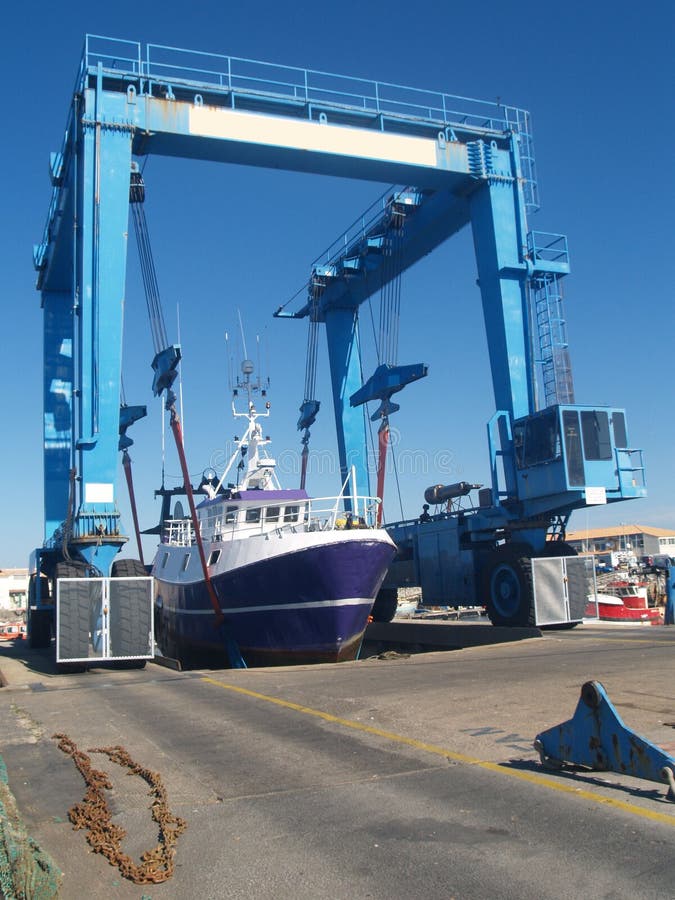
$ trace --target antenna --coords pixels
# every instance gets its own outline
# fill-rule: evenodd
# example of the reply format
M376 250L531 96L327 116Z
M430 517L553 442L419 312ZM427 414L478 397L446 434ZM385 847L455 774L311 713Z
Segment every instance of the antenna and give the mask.
M245 340L242 318L240 309L237 310L238 315L240 330L243 352L244 359L248 359L248 357Z
M232 361L232 359L229 344L229 333L225 331L226 359L227 368L228 388L231 393L233 389Z

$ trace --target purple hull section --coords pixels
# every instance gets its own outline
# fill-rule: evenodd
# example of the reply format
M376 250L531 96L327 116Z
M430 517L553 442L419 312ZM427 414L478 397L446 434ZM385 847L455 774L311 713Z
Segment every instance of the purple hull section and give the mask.
M344 660L356 658L373 603L395 551L392 546L381 541L363 539L315 546L273 558L260 560L250 565L215 576L212 581L225 616L225 627L238 646L248 666ZM157 640L163 653L194 665L210 663L226 664L225 634L215 627L215 617L203 582L181 585L157 579Z

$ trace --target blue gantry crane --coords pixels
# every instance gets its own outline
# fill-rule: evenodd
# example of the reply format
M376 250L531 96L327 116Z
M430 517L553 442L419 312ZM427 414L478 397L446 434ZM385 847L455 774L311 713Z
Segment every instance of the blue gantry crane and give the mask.
M332 317L350 321L352 341L343 359L357 357L358 308L420 258L467 223L472 227L494 393L497 410L487 427L492 483L487 489L466 482L431 487L425 494L426 503L436 505L437 514L386 526L400 549L375 608L375 618L392 617L397 587L420 585L426 603L456 606L486 605L493 624L514 625L576 621L582 618L588 593L581 575L575 601L537 612L532 557L562 557L572 552L563 539L569 518L574 509L646 495L642 452L629 446L624 410L576 405L565 325L561 280L570 271L566 237L527 230L527 214L535 210L536 185L521 172L534 173L530 141L521 137L518 128L502 120L502 133L489 141L461 139L466 129L452 129L455 154L463 147L465 171L448 175L452 189L432 189L426 184L387 191L312 267L307 287L308 301L295 312L278 309L277 314L326 322L341 463L365 457L366 435L358 406L378 398L388 404L392 393L404 387L407 367L380 365L362 387L357 368L335 360ZM395 256L383 253L394 229L400 237ZM569 583L571 574L557 569L558 585ZM467 495L477 489L477 504L468 506ZM382 498L381 459L378 468L378 494ZM524 166L522 146L529 155ZM418 378L427 371L419 364Z
M309 300L295 315L326 326L341 467L355 467L360 485L369 484L364 401L378 398L383 421L393 409L392 395L426 372L422 363L405 368L383 349L379 370L362 385L358 344L358 309L367 297L396 283L399 274L467 224L472 226L497 410L490 427L490 450L494 473L492 495L450 529L450 516L436 518L437 548L448 543L450 581L478 583L478 573L489 551L502 564L489 589L507 597L515 571L502 544L525 555L542 552L547 534L562 532L570 510L601 500L613 501L644 494L642 456L629 448L623 411L574 406L559 282L569 268L564 238L528 232L527 216L538 204L529 115L518 108L399 86L231 57L88 35L78 71L61 149L51 156L52 195L43 238L33 253L44 314L44 543L35 553L31 591L30 641L41 647L50 639L59 579L73 574L107 578L126 539L117 506L118 453L128 448L127 428L142 412L120 403L122 327L130 195L138 159L153 154L341 176L409 186L387 194L367 222L361 221L313 268ZM155 352L155 387L174 370L180 350L168 344ZM409 522L395 531L402 556L418 557L423 541ZM401 293L389 290L384 334L395 333ZM305 396L299 425L307 434L319 407L315 396ZM505 599L494 619L520 620ZM141 566L117 570L140 577Z

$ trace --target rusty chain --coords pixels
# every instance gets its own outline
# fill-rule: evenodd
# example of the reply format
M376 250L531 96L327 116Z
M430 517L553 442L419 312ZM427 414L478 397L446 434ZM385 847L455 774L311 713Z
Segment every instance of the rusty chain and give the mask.
M76 830L88 829L87 840L95 852L101 853L113 865L117 866L123 876L137 884L162 883L173 875L177 838L188 827L185 820L172 814L168 806L166 791L159 774L135 762L123 747L90 748L87 753L80 751L73 740L61 732L53 735L61 751L71 757L87 786L83 801L74 805L67 813ZM88 753L103 753L113 762L129 770L128 774L138 775L150 785L152 818L159 825L159 841L156 847L143 853L139 864L121 850L121 842L126 835L125 829L113 823L104 792L112 789L112 783L105 772L93 768Z

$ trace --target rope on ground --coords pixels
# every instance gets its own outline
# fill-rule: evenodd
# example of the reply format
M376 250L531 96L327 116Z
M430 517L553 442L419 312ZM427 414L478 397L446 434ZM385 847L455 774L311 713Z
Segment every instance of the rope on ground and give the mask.
M61 877L61 873L51 859L26 832L18 813L15 800L9 788L6 768L4 762L0 756L0 896L6 900L29 900L34 897L44 900L57 896Z
M166 790L159 774L135 762L123 747L90 748L86 754L65 734L59 733L53 735L61 751L71 757L87 786L83 801L74 805L69 811L68 815L76 830L88 829L87 841L94 851L102 854L111 864L116 866L124 877L137 884L162 883L173 875L177 838L187 827L185 820L172 814L168 806ZM112 784L106 773L92 767L88 753L103 753L113 762L145 780L150 786L152 817L159 827L159 841L156 847L143 853L139 864L135 862L120 848L126 832L122 827L113 823L105 792L112 790Z

